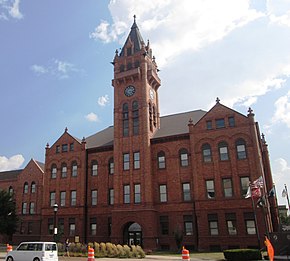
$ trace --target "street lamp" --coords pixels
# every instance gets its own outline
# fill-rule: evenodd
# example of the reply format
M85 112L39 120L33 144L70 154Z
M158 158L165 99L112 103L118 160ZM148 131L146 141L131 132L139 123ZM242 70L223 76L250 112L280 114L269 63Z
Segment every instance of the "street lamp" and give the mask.
M57 232L57 226L56 217L58 209L58 204L55 203L53 206L54 214L54 233L53 238L55 243L56 242Z

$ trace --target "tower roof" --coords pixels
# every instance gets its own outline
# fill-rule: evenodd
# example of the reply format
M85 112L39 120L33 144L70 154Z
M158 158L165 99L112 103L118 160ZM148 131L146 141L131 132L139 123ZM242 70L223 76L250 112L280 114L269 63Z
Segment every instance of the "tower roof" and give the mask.
M123 47L121 51L120 56L125 56L125 49L127 45L131 42L132 43L134 48L132 51L134 54L142 49L142 45L144 45L144 41L139 31L139 29L136 23L136 17L134 14L134 21L129 34Z

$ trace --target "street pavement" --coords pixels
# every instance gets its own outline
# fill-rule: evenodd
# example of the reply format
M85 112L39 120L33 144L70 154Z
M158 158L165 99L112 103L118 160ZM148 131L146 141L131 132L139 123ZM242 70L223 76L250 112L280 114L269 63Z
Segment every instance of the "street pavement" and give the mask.
M139 259L131 258L127 259L121 258L123 259L115 258L95 258L95 261L115 261L119 260L126 261L124 260L133 261L142 261L140 260L149 261L159 261L182 260L181 254L180 257L176 256L170 256L152 255L148 255L143 259ZM88 259L87 257L83 258L77 257L64 257L60 256L59 259L59 261L87 261ZM190 260L193 261L199 261L203 260L210 261L216 261L214 260L206 259L202 259L192 258L191 256ZM0 252L0 260L5 260L5 258L6 252Z

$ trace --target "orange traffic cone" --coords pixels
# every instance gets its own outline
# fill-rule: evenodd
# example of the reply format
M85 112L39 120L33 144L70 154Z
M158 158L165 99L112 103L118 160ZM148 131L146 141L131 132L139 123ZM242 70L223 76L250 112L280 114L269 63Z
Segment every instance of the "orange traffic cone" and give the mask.
M95 261L94 252L94 248L89 247L88 250L88 261Z
M183 245L182 256L182 260L185 261L189 261L190 260L189 251L186 249L185 248Z

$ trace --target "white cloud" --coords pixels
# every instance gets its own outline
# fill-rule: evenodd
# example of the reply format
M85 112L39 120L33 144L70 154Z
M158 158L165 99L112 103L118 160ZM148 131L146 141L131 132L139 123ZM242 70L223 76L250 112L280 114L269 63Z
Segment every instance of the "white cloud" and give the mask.
M278 199L279 197L279 204L286 204L285 199L282 199L281 194L281 193L284 188L284 184L289 182L290 171L290 167L287 161L283 158L279 158L273 161L272 162L272 172Z
M278 123L280 122L286 124L289 129L290 127L290 91L287 91L289 92L285 95L279 98L275 103L275 110L276 108L274 115L272 119L272 124Z
M24 18L23 17L23 15L20 11L20 7L19 9L20 4L20 0L0 0L0 20L9 20L9 18L20 19Z
M89 121L92 122L98 122L99 120L98 116L94 113L92 112L88 114L84 117Z
M108 104L109 100L109 96L107 95L103 96L102 96L98 98L98 104L101 106L106 106Z
M15 155L9 158L8 158L4 156L0 156L0 171L7 171L17 169L23 164L25 159L24 158L22 155L18 154L19 155Z
M48 71L44 66L36 65L37 64L33 65L30 67L32 71L33 71L38 74L44 74L48 72Z
M74 64L56 59L52 59L48 64L49 65L41 65L35 64L30 67L30 69L34 72L38 74L49 74L53 76L55 76L60 79L66 79L68 78L74 73L82 72L82 70L78 69Z
M20 1L21 0L15 0L10 10L9 9L9 14L14 18L19 19L23 18L23 16L19 9Z

